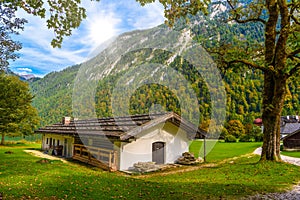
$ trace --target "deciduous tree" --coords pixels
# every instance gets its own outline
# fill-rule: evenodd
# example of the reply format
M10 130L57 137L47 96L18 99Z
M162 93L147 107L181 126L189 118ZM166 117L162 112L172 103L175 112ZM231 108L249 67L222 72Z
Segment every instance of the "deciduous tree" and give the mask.
M15 16L16 8L7 6L4 6L4 4L0 3L0 70L4 70L9 64L8 60L14 60L18 57L16 53L15 52L22 48L20 43L15 41L11 39L11 34L18 34L19 30L23 29L23 26L26 21L25 19L20 19Z
M4 74L3 72L0 72L0 86L1 90L0 95L0 133L2 137L1 142L2 146L4 143L4 139L5 135L12 133L24 134L25 135L32 134L34 129L36 128L39 123L39 118L36 110L31 104L33 97L29 90L28 84L18 79L18 77Z

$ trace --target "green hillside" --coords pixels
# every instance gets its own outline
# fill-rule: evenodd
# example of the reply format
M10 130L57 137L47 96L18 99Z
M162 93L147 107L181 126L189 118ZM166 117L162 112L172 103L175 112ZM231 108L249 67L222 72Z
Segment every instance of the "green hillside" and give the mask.
M101 63L101 59L106 54L100 54L85 64L86 69L82 69L80 65L70 67L60 72L54 72L49 74L43 78L30 84L35 97L33 104L37 108L42 119L42 125L50 124L60 121L63 116L72 116L72 98L74 85L74 80L79 69L85 70L83 74L88 74L86 79L91 79L99 80L97 83L97 90L94 98L97 117L103 117L112 116L112 93L121 77L128 73L136 73L137 66L149 63L154 63L169 66L184 77L192 87L198 101L200 114L200 119L203 127L209 122L211 111L210 95L203 78L193 65L178 55L169 63L170 57L172 56L170 52L148 48L144 48L122 54L113 67L109 64L105 64ZM221 71L227 95L226 120L238 119L245 124L252 123L255 118L260 117L263 81L263 76L262 72L242 66L234 69L227 69L222 66L218 66ZM150 83L137 88L130 98L129 110L131 114L150 112L157 104L161 105L160 110L167 111L173 111L179 113L182 106L174 93L171 89L163 85ZM200 23L196 24L192 22L192 31L195 35L195 39L214 37L220 37L220 40L239 40L243 41L245 37L249 41L262 42L262 35L259 33L262 27L257 27L253 25L244 25L234 24L225 27L220 25L220 21L199 15L191 19ZM152 29L127 33L120 36L107 51L116 51L128 48L139 41L143 41L161 31L168 30L164 25ZM289 81L289 91L283 113L283 115L294 115L300 113L300 88L299 77ZM175 28L179 34L171 35L175 44L180 38L180 34L190 26L180 21ZM153 80L158 77L163 77L163 71L161 72L158 66L154 66L152 70L157 72ZM172 85L179 85L175 78L170 77L164 77ZM194 115L193 111L187 111L191 120ZM182 103L189 104L191 97L187 95L187 100ZM150 74L144 74L141 78L149 78ZM97 73L102 75L100 79L95 79ZM125 101L118 101L119 105L125 104ZM208 26L216 28L208 30ZM178 89L183 91L186 89L178 87ZM130 91L119 91L125 93ZM192 105L187 105L187 107L192 107Z

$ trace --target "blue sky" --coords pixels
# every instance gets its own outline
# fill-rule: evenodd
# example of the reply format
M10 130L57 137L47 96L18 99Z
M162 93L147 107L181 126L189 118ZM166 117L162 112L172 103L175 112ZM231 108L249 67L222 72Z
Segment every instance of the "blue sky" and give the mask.
M84 62L95 49L104 42L112 37L131 30L151 28L164 22L163 11L163 7L158 3L152 3L142 8L135 0L120 0L116 1L106 0L102 0L99 2L95 2L84 0L83 5L87 10L87 17L78 29L74 30L72 36L66 37L61 48L52 48L50 43L54 35L53 31L47 29L45 20L33 16L29 16L23 12L18 12L18 16L26 18L29 22L25 26L25 30L14 38L23 44L23 48L19 52L20 58L14 62L10 62L10 69L15 72L21 74L32 74L41 77L52 71L59 71L67 67Z

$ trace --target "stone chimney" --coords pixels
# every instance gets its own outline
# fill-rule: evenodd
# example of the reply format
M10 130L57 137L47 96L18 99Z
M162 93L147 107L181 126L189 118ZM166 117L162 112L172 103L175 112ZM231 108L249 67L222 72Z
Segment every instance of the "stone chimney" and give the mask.
M62 122L63 125L69 125L71 120L71 117L63 117Z

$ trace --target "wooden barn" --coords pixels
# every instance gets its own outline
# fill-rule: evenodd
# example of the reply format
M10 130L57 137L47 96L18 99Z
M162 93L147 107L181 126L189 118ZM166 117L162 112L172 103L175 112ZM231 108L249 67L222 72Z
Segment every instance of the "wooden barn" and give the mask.
M284 150L296 151L300 151L300 129L297 130L290 134L286 136L282 139L283 141L283 146Z
M152 161L159 164L174 163L180 157L182 153L188 151L189 145L189 141L194 138L201 138L205 135L204 131L199 129L189 122L183 119L178 115L174 113L165 113L163 114L151 114L127 116L123 117L106 118L86 120L70 120L70 118L64 118L63 122L41 128L35 132L43 134L42 141L42 149L52 154L60 156L68 157L109 170L126 170L133 166L134 163L141 162L147 162Z

